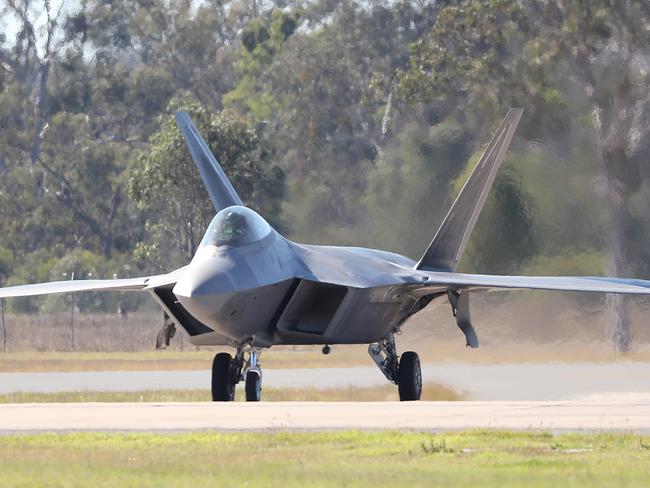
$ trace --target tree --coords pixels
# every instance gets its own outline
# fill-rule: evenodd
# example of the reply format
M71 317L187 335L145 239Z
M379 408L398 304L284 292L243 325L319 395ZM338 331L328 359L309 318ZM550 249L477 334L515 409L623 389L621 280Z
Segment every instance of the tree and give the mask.
M176 266L187 263L193 255L203 234L215 212L199 175L192 161L181 134L171 116L163 118L160 130L152 136L150 148L140 156L137 163L131 170L128 188L129 195L147 215L147 236L138 246L138 258L159 269L169 270L170 265ZM269 161L270 154L261 128L255 128L250 123L231 113L223 112L211 115L194 102L185 107L192 117L200 132L224 169L245 204L260 211L276 227L281 226L279 206L284 189L284 173ZM158 248L148 241L161 244Z
M400 3L392 7L377 2L366 8L352 1L308 3L298 11L276 12L251 22L243 34L239 61L240 81L235 89L224 97L224 104L265 123L276 148L278 160L286 167L289 182L285 212L291 227L292 237L302 240L317 240L341 244L359 243L357 228L364 223L365 210L358 202L366 190L368 172L374 166L388 128L382 121L391 119L387 102L394 87L396 68L409 66L409 44L431 28L437 6L427 6L420 9L408 3Z

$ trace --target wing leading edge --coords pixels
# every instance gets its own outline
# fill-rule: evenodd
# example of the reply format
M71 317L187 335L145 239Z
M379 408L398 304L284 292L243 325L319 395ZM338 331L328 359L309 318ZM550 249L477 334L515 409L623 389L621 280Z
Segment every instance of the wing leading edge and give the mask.
M0 298L11 298L63 293L90 291L145 291L156 287L174 283L177 281L178 276L184 268L182 268L168 274L134 278L120 279L90 280L77 280L61 281L13 286L0 288Z
M510 276L469 274L449 272L433 272L421 271L427 274L428 279L421 290L425 292L427 287L442 286L455 290L462 289L511 289L550 290L584 292L591 292L650 295L650 280L601 277L542 276Z
M650 281L646 280L602 277L542 276L511 276L468 274L451 272L419 271L425 275L426 280L421 287L411 291L412 296L423 297L446 291L458 326L465 335L468 347L475 348L479 346L478 338L473 326L470 316L469 293L473 290L539 290L627 294L650 295Z

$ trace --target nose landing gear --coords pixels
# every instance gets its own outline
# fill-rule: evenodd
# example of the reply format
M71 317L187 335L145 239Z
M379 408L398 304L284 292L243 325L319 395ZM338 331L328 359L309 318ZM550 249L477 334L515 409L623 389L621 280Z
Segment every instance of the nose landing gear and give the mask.
M245 381L245 396L247 401L260 401L261 397L262 372L259 362L259 350L246 346L238 348L237 352L234 357L227 353L218 353L213 360L212 371L211 391L213 401L234 401L236 386L241 380ZM243 359L246 352L248 356L247 360Z
M259 358L259 352L255 350L251 350L249 357L248 366L246 369L245 384L245 389L246 401L255 402L259 402L261 398L262 372L258 362Z
M397 385L399 394L400 401L415 401L420 400L422 388L422 379L420 362L418 354L412 351L404 352L399 358L396 351L394 336L391 332L387 337L380 341L369 345L368 352L387 379Z

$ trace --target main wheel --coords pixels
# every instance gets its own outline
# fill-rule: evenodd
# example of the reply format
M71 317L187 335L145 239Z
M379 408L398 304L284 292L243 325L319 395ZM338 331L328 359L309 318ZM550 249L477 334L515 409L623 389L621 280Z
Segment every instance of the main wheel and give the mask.
M261 377L258 371L253 370L248 372L246 376L245 385L246 401L253 402L259 402L261 398Z
M400 401L415 401L420 399L422 387L422 379L420 363L418 354L412 351L408 351L401 355L398 367L398 388Z
M235 392L235 384L232 380L230 372L230 368L232 360L232 356L228 353L218 353L213 360L211 389L213 401L233 401Z

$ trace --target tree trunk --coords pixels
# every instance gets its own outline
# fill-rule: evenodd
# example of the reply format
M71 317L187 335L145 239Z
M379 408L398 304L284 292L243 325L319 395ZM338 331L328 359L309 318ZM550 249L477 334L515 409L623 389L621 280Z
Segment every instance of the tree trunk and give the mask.
M608 217L606 236L607 259L606 272L609 276L620 277L631 277L631 268L625 242L626 229L630 219L627 205L633 186L640 176L634 170L634 166L626 154L626 136L629 132L629 112L620 108L626 106L621 98L615 98L607 108L595 106L593 112L593 120L596 131L596 157L601 167L603 177L602 193L606 201ZM631 341L627 300L622 294L607 294L607 301L609 316L608 334L612 347L621 354L630 351Z
M109 259L112 257L113 237L113 224L114 220L122 201L121 189L118 187L115 192L111 201L111 207L104 226L105 230L100 236L101 242L102 253L105 258Z
M607 267L606 271L609 276L624 277L629 275L625 249L625 224L627 220L625 184L616 179L607 176L605 194L608 206L607 249ZM630 350L631 340L629 325L629 317L627 301L624 295L618 294L607 294L607 301L609 320L608 334L614 349L624 354Z
M40 161L41 147L43 136L43 132L46 122L47 98L47 85L49 77L50 67L49 60L42 63L39 70L39 78L38 99L35 108L35 117L33 139L32 148L30 158L32 165L36 165Z
M0 299L0 325L2 329L2 352L6 352L7 348L7 337L5 320L4 303L4 299Z

